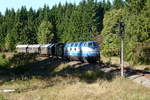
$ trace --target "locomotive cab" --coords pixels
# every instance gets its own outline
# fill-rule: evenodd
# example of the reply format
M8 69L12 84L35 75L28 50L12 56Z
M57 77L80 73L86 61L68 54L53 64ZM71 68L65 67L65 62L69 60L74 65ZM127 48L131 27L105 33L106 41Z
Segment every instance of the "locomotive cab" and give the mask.
M82 52L82 58L85 62L87 60L89 62L94 62L100 60L100 55L99 50L100 48L97 42L91 41L87 41L89 42L84 42L81 48Z

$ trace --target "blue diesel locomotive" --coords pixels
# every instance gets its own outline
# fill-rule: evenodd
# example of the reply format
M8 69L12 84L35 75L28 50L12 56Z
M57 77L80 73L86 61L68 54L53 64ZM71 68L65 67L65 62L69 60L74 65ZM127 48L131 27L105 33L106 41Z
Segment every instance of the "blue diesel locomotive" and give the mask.
M24 53L38 53L40 55L45 55L53 57L53 56L58 57L66 58L70 60L79 60L83 62L95 62L100 60L100 47L98 43L94 41L89 41L85 42L74 42L68 43L62 44L64 43L50 44L45 44L39 45L41 44L35 45L19 45L16 47L17 51L17 52Z
M85 62L89 61L87 62L92 62L100 60L100 47L97 42L93 41L89 41L85 42L80 42L66 43L64 47L64 57L66 57L71 60L80 60Z

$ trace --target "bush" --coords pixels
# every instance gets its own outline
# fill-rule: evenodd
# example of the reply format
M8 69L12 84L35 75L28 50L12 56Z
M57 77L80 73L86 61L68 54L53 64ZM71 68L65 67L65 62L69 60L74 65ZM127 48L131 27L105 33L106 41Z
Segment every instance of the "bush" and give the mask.
M145 71L150 71L150 68L146 67L148 68L144 68Z
M96 72L90 71L88 71L84 73L83 77L88 80L96 80L98 78L102 78L106 75L105 74L103 71L94 71Z
M5 54L0 54L0 58L6 59L4 58L6 58Z
M9 65L9 63L8 58L7 60L4 54L0 54L0 66L3 67L8 67Z
M137 47L134 51L135 51L133 55L134 61L133 61L136 65L136 63L141 64L150 64L150 44L146 43L144 44L142 44Z
M24 66L25 65L33 62L37 60L36 59L37 54L29 54L21 53L17 53L19 54L15 54L10 60L11 65L15 67L22 66Z

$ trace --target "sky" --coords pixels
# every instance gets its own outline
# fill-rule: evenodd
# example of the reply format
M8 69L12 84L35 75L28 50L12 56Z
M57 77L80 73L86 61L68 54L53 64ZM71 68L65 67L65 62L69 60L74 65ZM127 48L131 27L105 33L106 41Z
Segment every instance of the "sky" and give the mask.
M59 3L60 2L63 4L67 1L67 2L72 3L76 3L77 4L81 1L83 0L1 0L0 1L0 11L3 15L4 14L7 7L9 9L14 8L15 10L15 11L19 8L21 8L21 6L26 6L27 10L28 9L31 7L36 10L41 7L41 9L44 5L45 4L49 6L49 7L53 7L52 6ZM99 1L101 0L97 0Z

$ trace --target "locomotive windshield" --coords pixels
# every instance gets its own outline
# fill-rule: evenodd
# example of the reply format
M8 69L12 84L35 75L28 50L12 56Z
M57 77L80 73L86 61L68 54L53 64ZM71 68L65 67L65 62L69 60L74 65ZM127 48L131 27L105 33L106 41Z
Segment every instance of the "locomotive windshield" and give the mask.
M93 46L98 46L98 43L94 42L93 41Z
M93 46L98 46L98 43L94 42L92 42L88 43L89 48L90 47Z

